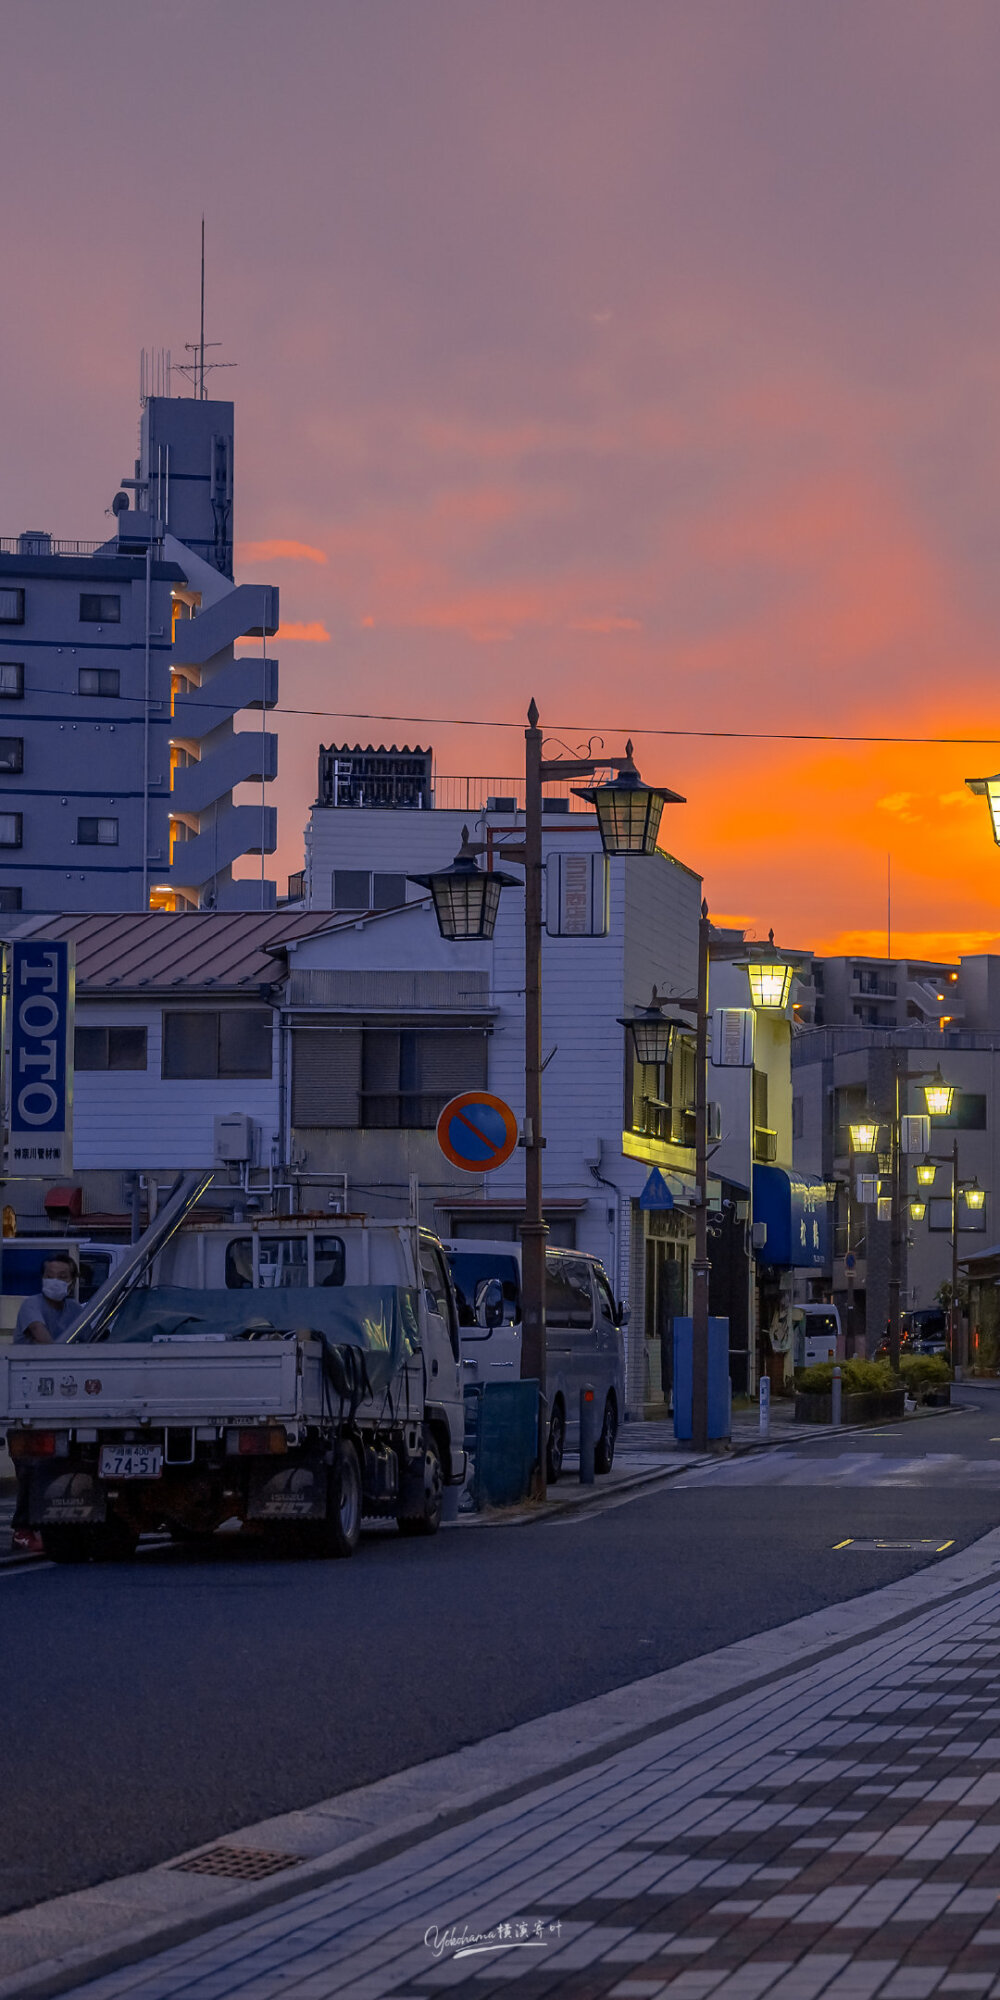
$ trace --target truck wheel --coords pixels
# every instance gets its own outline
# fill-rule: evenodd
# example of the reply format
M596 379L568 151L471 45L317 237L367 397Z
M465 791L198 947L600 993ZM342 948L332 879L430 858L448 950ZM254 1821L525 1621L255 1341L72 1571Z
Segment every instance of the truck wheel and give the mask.
M362 1515L362 1483L357 1453L352 1443L344 1441L328 1475L327 1512L324 1521L311 1524L307 1530L308 1543L317 1554L331 1558L346 1558L353 1555L360 1539Z
M41 1530L44 1553L50 1560L62 1564L80 1564L92 1561L97 1562L129 1561L135 1555L138 1539L137 1532L120 1519L110 1517L106 1522L87 1526L62 1525L56 1524Z
M95 1554L94 1531L86 1527L62 1526L42 1527L41 1534L44 1553L49 1560L59 1564L80 1564L88 1562Z
M546 1456L546 1468L547 1482L553 1484L557 1482L561 1473L565 1446L565 1420L562 1403L557 1401L553 1408L550 1422Z
M614 1458L617 1430L617 1415L613 1398L609 1395L606 1400L601 1432L595 1447L595 1470L598 1475L605 1475L611 1472Z
M397 1516L398 1531L406 1537L434 1535L439 1528L443 1511L444 1476L439 1448L433 1436L429 1432L425 1439L424 1458L424 1492L423 1509L418 1515Z

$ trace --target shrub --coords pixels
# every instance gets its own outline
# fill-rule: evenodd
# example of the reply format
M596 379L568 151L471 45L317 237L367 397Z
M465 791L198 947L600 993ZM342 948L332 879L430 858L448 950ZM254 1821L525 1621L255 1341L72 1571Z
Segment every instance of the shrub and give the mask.
M926 1386L934 1386L950 1382L953 1373L945 1356L912 1356L902 1358L900 1364L900 1374L905 1387L912 1392Z
M883 1394L897 1386L889 1362L859 1359L855 1358L840 1363L842 1390L843 1395L866 1394ZM801 1371L796 1378L796 1388L808 1394L831 1395L834 1363L822 1363Z

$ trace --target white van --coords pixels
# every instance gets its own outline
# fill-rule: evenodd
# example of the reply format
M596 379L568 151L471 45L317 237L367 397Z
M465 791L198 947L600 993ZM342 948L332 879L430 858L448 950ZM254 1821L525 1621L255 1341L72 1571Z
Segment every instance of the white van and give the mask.
M550 1483L559 1478L565 1451L579 1449L579 1393L586 1385L594 1388L597 1411L596 1471L611 1472L618 1428L625 1408L624 1311L616 1302L603 1264L588 1253L553 1248L547 1249L546 1367L549 1420L547 1475ZM445 1242L458 1303L463 1380L466 1386L520 1378L522 1370L521 1261L519 1245L488 1239L456 1239Z
M790 1314L793 1368L803 1368L843 1358L844 1349L839 1309L831 1302L814 1302L792 1306Z

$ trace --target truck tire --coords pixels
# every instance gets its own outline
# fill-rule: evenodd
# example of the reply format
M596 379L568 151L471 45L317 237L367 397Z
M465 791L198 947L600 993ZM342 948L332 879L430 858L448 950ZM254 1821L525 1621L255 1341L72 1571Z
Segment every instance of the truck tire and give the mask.
M354 1554L360 1540L362 1516L362 1481L357 1451L351 1442L343 1441L337 1458L329 1471L327 1486L327 1512L324 1520L307 1525L307 1545L317 1554L329 1558L347 1558Z
M123 1521L112 1517L103 1523L86 1526L62 1525L56 1524L41 1530L44 1553L48 1559L61 1564L78 1564L90 1562L129 1561L135 1554L139 1535Z
M598 1475L605 1475L610 1473L613 1464L617 1432L617 1414L614 1398L609 1394L606 1400L601 1431L595 1447L595 1470Z
M424 1458L424 1491L422 1511L418 1514L397 1516L397 1523L400 1534L407 1537L435 1535L440 1525L443 1511L444 1477L440 1452L434 1436L429 1431L425 1437Z
M54 1526L41 1528L41 1535L44 1553L47 1559L59 1564L81 1564L90 1561L94 1555L94 1530L87 1527Z

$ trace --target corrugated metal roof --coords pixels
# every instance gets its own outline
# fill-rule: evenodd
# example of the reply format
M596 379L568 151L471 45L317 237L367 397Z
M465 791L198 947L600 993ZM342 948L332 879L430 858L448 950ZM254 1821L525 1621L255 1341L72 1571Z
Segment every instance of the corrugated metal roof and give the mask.
M273 911L261 914L209 912L44 916L11 927L9 935L69 940L75 944L77 986L104 991L251 988L275 982L282 976L281 945L316 933L331 925L331 912L284 913Z

